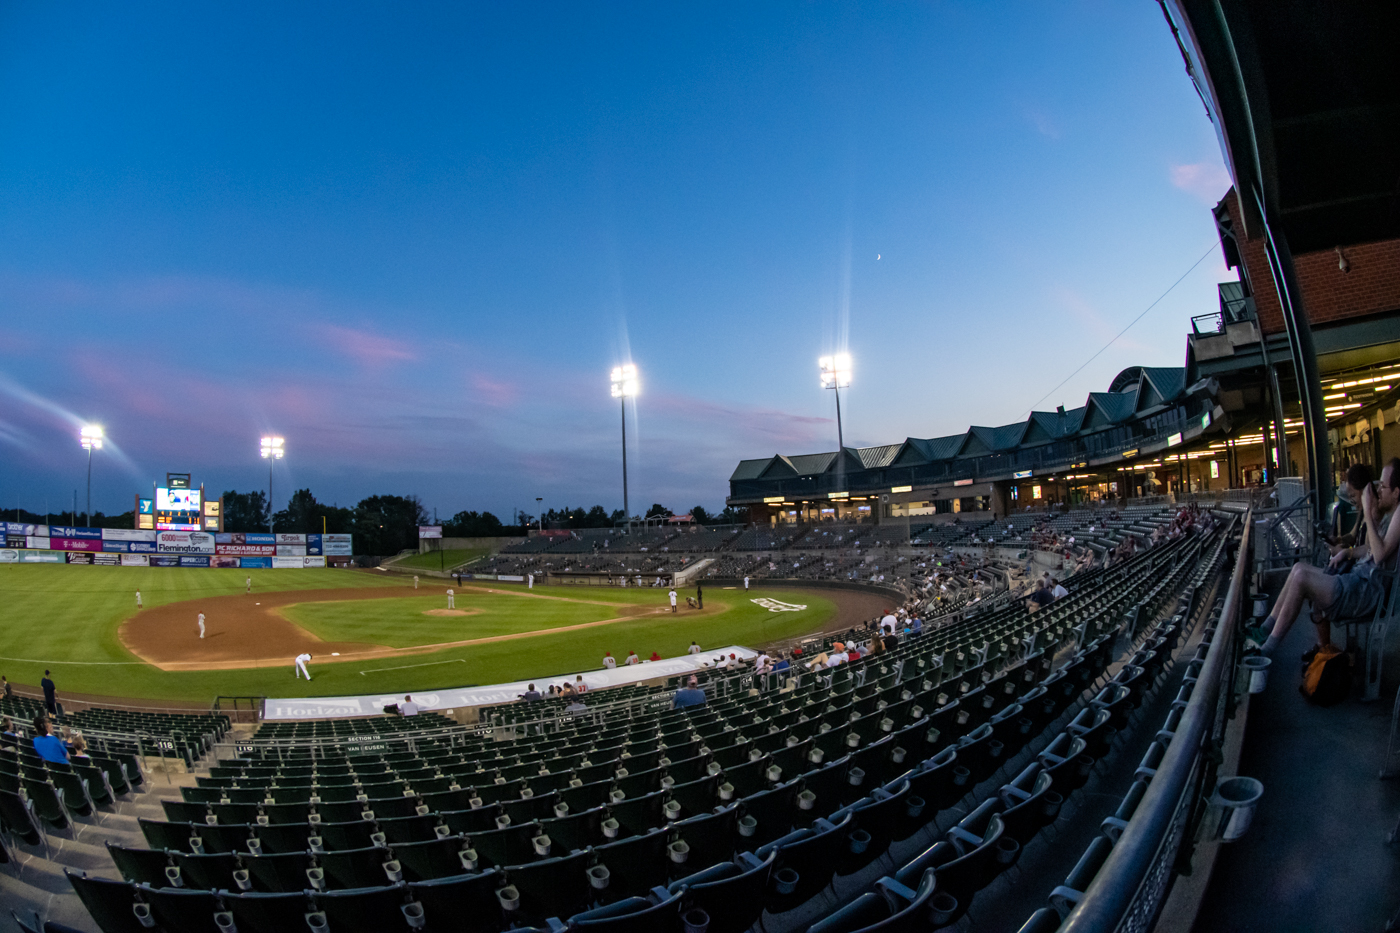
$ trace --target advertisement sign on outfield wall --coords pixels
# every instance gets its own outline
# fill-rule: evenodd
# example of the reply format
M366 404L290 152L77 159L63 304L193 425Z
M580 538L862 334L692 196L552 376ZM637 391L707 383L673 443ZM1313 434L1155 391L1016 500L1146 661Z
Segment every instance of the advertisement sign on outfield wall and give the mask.
M92 563L96 565L111 566L116 566L120 565L121 555L113 553L105 553L99 552L90 555L92 559Z
M184 567L202 567L206 568L210 566L211 557L205 556L201 556L181 555L179 558L179 566Z
M304 557L299 557L276 556L271 559L273 569L299 569L303 567Z
M50 538L46 536L27 536L25 547L32 550L50 550Z
M11 522L0 523L6 535L13 535L27 537L32 536L49 537L49 530L47 525L30 524Z
M157 535L157 545L160 552L182 554L213 554L215 550L215 540L213 534L195 531L159 531Z
M82 551L86 552L101 551L103 547L102 539L90 539L50 537L50 549L64 551Z
M156 532L147 530L115 529L101 529L101 536L104 541L135 542L156 542Z
M265 533L240 533L222 532L215 535L216 544L225 545L241 545L272 546L276 544L276 535Z
M0 550L0 563L15 563L19 562L19 551L15 549L6 548Z
M351 541L329 541L323 539L322 551L325 556L350 556L353 554Z
M272 566L273 557L244 557L240 559L240 567L246 569L266 569Z
M302 558L304 567L326 567L326 559L322 556L306 556Z
M66 554L66 563L71 564L83 564L92 565L94 554L85 552L70 552Z
M64 553L45 550L25 550L20 552L20 559L21 563L62 563L64 559Z
M93 539L99 540L103 537L102 529L68 526L49 525L49 533L50 537Z
M144 554L124 554L120 555L121 566L149 566L150 562L149 556Z
M180 560L179 555L154 554L148 556L149 562L149 566L156 567L180 567Z
M273 556L276 550L275 546L267 545L227 544L215 544L215 554L224 555L253 557L260 556Z
M237 556L217 555L209 559L209 567L222 568L239 568L242 558Z
M304 546L306 542L306 534L280 533L276 533L276 545L295 545Z
M112 553L155 553L157 548L155 540L147 541L123 541L103 540L101 551Z
M322 535L318 534L307 534L307 555L320 555L324 553L322 549Z
M276 548L276 556L285 557L302 557L306 556L307 550L306 546L296 545L283 545L279 544Z

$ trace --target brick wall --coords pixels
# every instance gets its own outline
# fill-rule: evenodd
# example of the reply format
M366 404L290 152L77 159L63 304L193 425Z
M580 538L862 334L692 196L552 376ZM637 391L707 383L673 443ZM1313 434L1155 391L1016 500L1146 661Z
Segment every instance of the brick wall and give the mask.
M1340 271L1338 254L1332 250L1294 255L1294 262L1309 319L1314 326L1400 308L1400 239L1342 247L1351 269L1347 274ZM1241 241L1241 251L1253 291L1262 328L1267 333L1278 333L1284 330L1276 288L1269 267L1261 231L1251 230L1255 236L1246 239L1236 192L1232 189L1226 196L1227 207Z

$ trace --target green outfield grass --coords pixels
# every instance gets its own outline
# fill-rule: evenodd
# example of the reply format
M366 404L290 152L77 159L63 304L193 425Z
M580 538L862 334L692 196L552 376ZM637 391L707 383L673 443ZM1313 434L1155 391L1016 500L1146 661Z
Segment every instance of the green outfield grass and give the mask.
M451 571L454 567L490 554L490 548L466 548L462 549L446 549L440 552L435 551L414 555L396 561L392 564L395 569L422 570L442 570Z
M253 576L255 591L405 586L405 596L373 601L301 603L286 608L288 616L320 636L400 646L462 640L515 631L529 631L618 617L616 604L666 605L665 590L577 587L536 588L535 594L563 597L576 602L532 598L526 589L487 583L502 594L459 594L456 605L483 609L480 614L462 617L424 617L423 610L444 607L442 594L414 596L411 581L397 575L346 570L244 570L33 565L0 565L0 602L6 619L0 627L0 671L16 683L35 685L48 667L62 692L179 700L206 705L216 695L314 696L424 690L534 678L544 682L549 676L600 667L603 652L682 655L693 638L708 649L734 644L759 644L819 629L835 614L834 603L812 592L788 589L706 590L707 615L678 613L483 645L360 662L329 663L318 656L312 664L315 681L296 680L288 667L204 672L164 672L134 658L117 640L117 626L134 611L134 592L140 588L146 608L192 599L242 592L245 577ZM805 611L772 613L749 601L762 596L807 605Z

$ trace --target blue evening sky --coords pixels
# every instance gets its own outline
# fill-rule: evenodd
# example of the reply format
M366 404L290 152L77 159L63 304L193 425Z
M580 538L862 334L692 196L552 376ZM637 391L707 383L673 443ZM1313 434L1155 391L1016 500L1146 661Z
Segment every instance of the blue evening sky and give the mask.
M215 491L266 486L257 440L266 431L288 438L276 498L301 485L342 506L374 493L417 494L443 518L458 510L570 505L621 507L619 415L607 370L629 357L641 368L642 394L627 420L632 507L719 508L739 458L835 449L834 399L818 387L817 356L844 347L854 356L855 382L842 399L847 444L881 444L1015 421L1172 284L1215 242L1209 208L1229 186L1212 131L1158 7L1151 2L631 4L59 4L0 1L0 508L65 509L86 478L76 425L100 422L113 440L94 460L94 508L119 512L165 471L189 471ZM1127 365L1182 365L1190 316L1215 310L1215 282L1229 278L1216 250L1125 337L1038 407L1077 406Z

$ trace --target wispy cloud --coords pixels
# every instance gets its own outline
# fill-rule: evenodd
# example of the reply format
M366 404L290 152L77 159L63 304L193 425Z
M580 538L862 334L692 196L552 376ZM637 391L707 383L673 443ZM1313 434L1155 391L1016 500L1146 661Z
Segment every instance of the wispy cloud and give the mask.
M1062 135L1062 130L1059 124L1045 111L1037 109L1028 109L1025 114L1026 118L1036 132L1046 138L1053 140L1059 140Z
M1169 176L1172 184L1179 189L1186 192L1207 205L1214 206L1224 195L1232 183L1228 173L1221 164L1210 161L1196 163L1171 165L1169 169Z
M403 341L368 330L358 329L329 324L319 324L312 328L313 332L339 352L366 367L381 367L392 363L416 360L417 355L409 345Z

